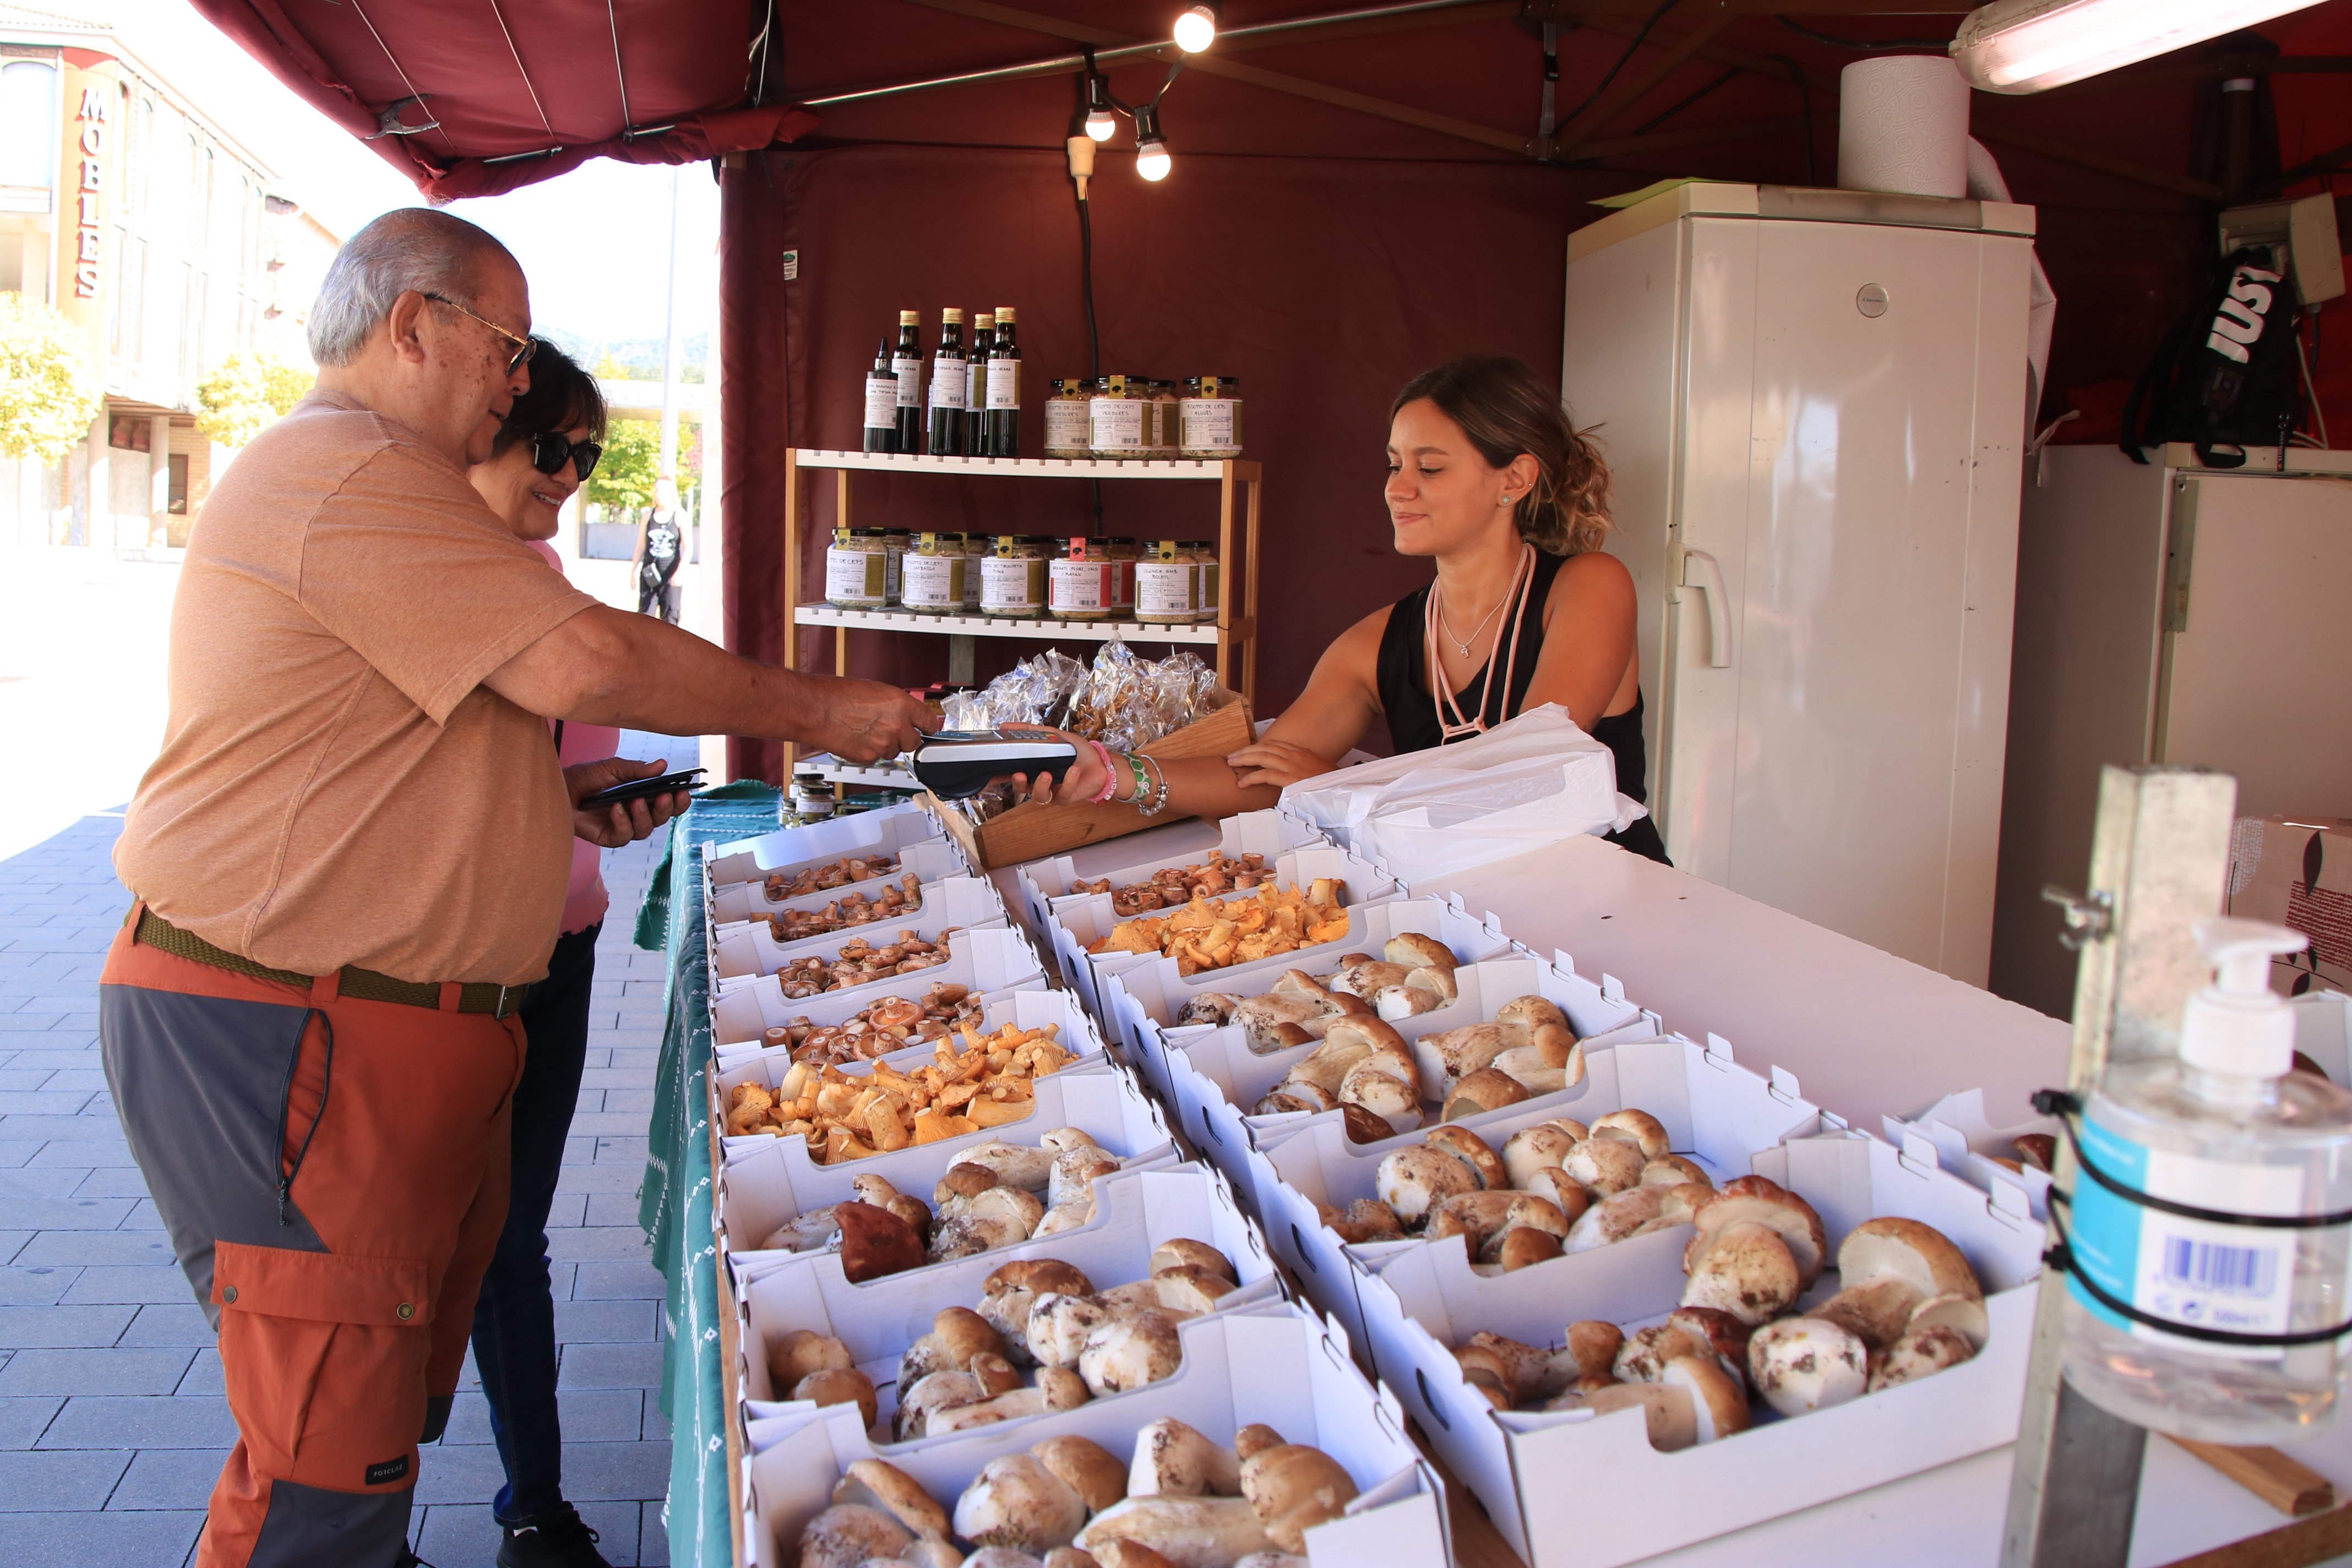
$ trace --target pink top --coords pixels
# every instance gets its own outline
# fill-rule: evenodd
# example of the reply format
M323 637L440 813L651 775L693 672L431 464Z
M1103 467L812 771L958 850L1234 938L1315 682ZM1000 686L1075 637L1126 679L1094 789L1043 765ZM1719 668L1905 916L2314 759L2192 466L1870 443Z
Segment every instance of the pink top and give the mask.
M563 935L582 931L604 919L610 902L601 878L601 849L596 846L575 837L572 845L572 863L560 929ZM616 755L621 733L614 727L566 721L562 727L560 760L566 766L609 758ZM527 541L557 572L562 573L561 556L545 542Z

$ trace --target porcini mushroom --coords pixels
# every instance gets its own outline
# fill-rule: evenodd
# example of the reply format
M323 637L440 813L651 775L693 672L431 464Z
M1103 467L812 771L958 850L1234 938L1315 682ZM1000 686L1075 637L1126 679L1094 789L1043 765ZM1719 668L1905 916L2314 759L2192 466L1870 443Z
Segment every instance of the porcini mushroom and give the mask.
M1793 1416L1845 1403L1863 1394L1868 1387L1868 1349L1859 1337L1839 1324L1811 1317L1791 1317L1765 1324L1749 1339L1748 1373L1750 1382L1765 1403L1781 1415Z

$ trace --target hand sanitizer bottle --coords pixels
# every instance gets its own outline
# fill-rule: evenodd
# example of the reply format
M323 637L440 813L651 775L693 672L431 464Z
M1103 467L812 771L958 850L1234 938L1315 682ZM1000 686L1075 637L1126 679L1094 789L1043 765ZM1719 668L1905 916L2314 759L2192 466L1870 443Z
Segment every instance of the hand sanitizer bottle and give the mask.
M2217 918L2196 927L2201 952L2219 973L2187 1004L2179 1057L2112 1065L2084 1109L2074 1199L2064 1215L2073 1266L2067 1276L2064 1373L2080 1393L2116 1415L2154 1431L2227 1445L2292 1443L2334 1420L2345 1363L2340 1331L2351 1318L2352 1227L2242 1225L2229 1216L2313 1217L2352 1211L2352 1093L2293 1067L2293 1014L2266 984L2272 958L2302 949L2303 934L2261 922Z

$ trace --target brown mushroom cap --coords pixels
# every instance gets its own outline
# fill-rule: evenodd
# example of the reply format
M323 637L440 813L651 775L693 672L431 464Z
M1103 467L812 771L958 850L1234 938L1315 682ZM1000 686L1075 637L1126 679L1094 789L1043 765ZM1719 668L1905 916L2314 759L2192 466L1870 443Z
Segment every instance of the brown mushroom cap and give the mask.
M1238 1276L1234 1265L1221 1251L1204 1242L1180 1237L1160 1244L1151 1255L1148 1270L1154 1275L1184 1266L1204 1269L1222 1278L1231 1284L1239 1284Z
M1496 1013L1495 1022L1508 1028L1512 1027L1531 1030L1546 1026L1570 1031L1573 1039L1572 1026L1563 1011L1555 1004L1538 994L1530 994L1519 996L1503 1005Z
M1551 1202L1571 1224L1584 1214L1591 1205L1591 1200L1585 1189L1562 1169L1553 1167L1537 1170L1523 1185L1525 1191Z
M1927 1376L1971 1359L1977 1352L1965 1334L1957 1329L1933 1324L1906 1333L1896 1340L1869 1373L1868 1391L1874 1393Z
M1711 1194L1714 1189L1713 1183L1705 1171L1693 1161L1682 1155L1670 1154L1650 1158L1644 1164L1641 1178L1643 1184L1661 1184L1664 1185L1695 1184L1702 1186Z
M1597 1196L1607 1196L1639 1185L1645 1161L1638 1143L1625 1138L1594 1137L1579 1143L1562 1161L1561 1170Z
M1023 1386L1024 1379L1005 1356L997 1352L988 1350L973 1356L966 1370L978 1380L987 1394L992 1397Z
M1051 1291L1077 1295L1093 1294L1094 1287L1087 1276L1073 1266L1054 1258L1032 1258L1008 1262L991 1273L983 1282L982 1295L993 1295L1018 1289L1038 1293Z
M1668 1189L1654 1186L1636 1185L1613 1194L1584 1211L1567 1232L1566 1251L1580 1252L1629 1238L1643 1232L1665 1213Z
M1726 1183L1693 1216L1696 1233L1685 1249L1685 1270L1694 1270L1701 1257L1725 1229L1742 1223L1764 1224L1779 1233L1797 1267L1801 1290L1811 1285L1827 1263L1826 1233L1819 1215L1804 1199L1761 1176L1750 1174Z
M1090 1332L1076 1364L1089 1392L1097 1398L1141 1387L1172 1375L1181 1364L1181 1350L1176 1320L1158 1309L1146 1309L1130 1316L1116 1318Z
M1869 1219L1853 1228L1838 1250L1841 1286L1849 1289L1863 1281L1890 1277L1905 1281L1920 1300L1949 1294L1982 1300L1981 1285L1963 1256L1942 1233L1925 1224L1896 1215Z
M1525 1189L1538 1170L1557 1169L1578 1140L1557 1122L1543 1122L1518 1130L1508 1137L1500 1152L1509 1186Z
M1698 1441L1698 1421L1692 1395L1687 1388L1659 1383L1618 1383L1597 1388L1588 1394L1571 1394L1554 1403L1554 1407L1575 1407L1568 1400L1603 1415L1628 1408L1640 1408L1644 1412L1647 1438L1654 1448L1665 1453L1690 1447Z
M1811 1317L1792 1317L1759 1327L1749 1342L1748 1372L1750 1382L1765 1403L1780 1415L1792 1416L1845 1403L1867 1391L1868 1349L1859 1338L1839 1325Z
M1241 1491L1255 1510L1268 1537L1283 1551L1304 1552L1304 1531L1342 1516L1347 1503L1356 1497L1359 1489L1346 1469L1320 1449L1305 1445L1286 1444L1259 1451L1241 1466Z
M1365 1144L1381 1142L1397 1135L1397 1131L1387 1120L1359 1104L1349 1102L1339 1105L1345 1135L1351 1143Z
M935 1314L932 1330L954 1365L968 1369L974 1357L986 1353L1003 1354L1003 1338L977 1311L962 1307L949 1307Z
M1749 1409L1742 1379L1726 1369L1713 1354L1680 1356L1667 1363L1659 1380L1667 1386L1685 1391L1693 1402L1697 1443L1707 1443L1746 1429L1749 1422Z
M1741 1223L1724 1227L1687 1278L1681 1305L1716 1308L1751 1326L1768 1322L1793 1304L1803 1289L1800 1270L1780 1233L1763 1224Z
M1480 1261L1499 1265L1506 1273L1562 1256L1561 1241L1557 1235L1531 1226L1513 1225L1507 1226L1483 1247L1479 1254Z
M1488 1389L1500 1395L1498 1406L1507 1409L1521 1396L1521 1386L1515 1366L1509 1358L1493 1346L1473 1344L1455 1348L1454 1353L1465 1383Z
M1107 1568L1091 1554L1072 1545L1053 1547L1042 1558L1042 1568ZM1131 1563L1122 1568L1137 1568ZM1162 1558L1159 1561L1164 1563L1166 1560ZM1145 1568L1156 1568L1155 1564Z
M1377 1196L1408 1226L1418 1225L1446 1197L1476 1190L1476 1178L1469 1165L1449 1154L1423 1144L1396 1149L1382 1157L1374 1174Z
M851 1568L871 1560L896 1556L911 1543L913 1537L887 1512L867 1505L851 1504L828 1507L805 1524L798 1540L798 1560L803 1568Z
M790 1398L823 1405L854 1404L859 1408L862 1426L872 1428L877 1417L878 1405L877 1392L869 1377L854 1368L824 1371L813 1373L793 1387Z
M780 1390L789 1389L818 1372L849 1369L854 1363L845 1343L836 1338L804 1329L794 1329L779 1337L769 1346L768 1360L772 1385Z
M2056 1152L2056 1141L2053 1135L2046 1133L2026 1133L2015 1139L2012 1145L2019 1159L2026 1165L2046 1173L2054 1169Z
M957 1500L952 1521L953 1533L977 1547L1003 1546L1034 1553L1071 1542L1087 1521L1087 1510L1078 1492L1028 1453L1013 1453L992 1458Z
M1989 1317L1982 1300L1958 1295L1945 1295L1928 1298L1915 1308L1906 1326L1906 1333L1930 1327L1948 1327L1962 1333L1979 1351L1989 1337Z
M1233 1447L1238 1460L1246 1461L1265 1449L1282 1446L1285 1440L1277 1430L1265 1424L1250 1424L1240 1428L1235 1435Z
M1712 1350L1737 1375L1745 1376L1748 1346L1753 1330L1727 1312L1717 1309L1701 1307L1680 1307L1669 1315L1668 1321Z
M1150 1279L1155 1301L1161 1309L1186 1315L1196 1315L1214 1310L1222 1298L1234 1291L1236 1287L1222 1275L1192 1264L1156 1272Z
M852 1461L836 1485L830 1500L836 1505L862 1505L884 1510L914 1535L934 1540L946 1541L950 1524L946 1511L911 1476L885 1461L869 1458Z
M1451 950L1434 937L1416 932L1405 932L1390 938L1383 945L1382 957L1386 962L1403 965L1409 969L1425 966L1437 968L1451 973L1455 968L1458 962Z
M1578 1375L1595 1373L1608 1373L1625 1337L1617 1324L1599 1320L1583 1320L1569 1323L1565 1335L1566 1348L1574 1363Z
M1532 1096L1527 1086L1506 1071L1489 1065L1469 1073L1454 1085L1444 1100L1440 1114L1444 1121L1453 1122L1527 1100Z
M1670 1152L1670 1142L1663 1124L1647 1111L1628 1108L1603 1115L1591 1122L1592 1138L1620 1138L1633 1141L1640 1149L1645 1161L1660 1159Z
M1163 1554L1140 1542L1128 1539L1112 1539L1098 1546L1088 1556L1102 1568L1178 1568L1178 1564Z
M1127 1467L1101 1445L1083 1436L1063 1436L1047 1438L1033 1447L1029 1452L1047 1469L1076 1491L1089 1511L1100 1511L1125 1497L1127 1489Z
M1238 1493L1238 1459L1233 1451L1223 1448L1187 1424L1174 1417L1160 1417L1139 1429L1125 1489L1129 1497L1234 1495Z
M1430 1147L1440 1150L1463 1161L1470 1167L1482 1190L1506 1189L1509 1184L1507 1168L1502 1159L1486 1142L1466 1128L1440 1126L1430 1130L1423 1142Z

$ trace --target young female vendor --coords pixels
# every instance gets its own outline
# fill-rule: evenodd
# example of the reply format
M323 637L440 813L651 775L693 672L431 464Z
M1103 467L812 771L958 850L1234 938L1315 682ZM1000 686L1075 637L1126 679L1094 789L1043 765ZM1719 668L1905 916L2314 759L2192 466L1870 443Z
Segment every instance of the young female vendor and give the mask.
M1392 403L1385 497L1398 553L1433 560L1433 584L1358 621L1324 652L1303 695L1257 741L1223 759L1130 759L1078 741L1078 760L1066 781L1039 780L1030 794L1041 801L1139 800L1150 811L1215 817L1273 805L1281 787L1327 772L1382 715L1401 753L1459 742L1542 703L1557 703L1615 755L1618 789L1638 802L1646 800L1634 584L1624 566L1600 548L1609 527L1610 477L1592 443L1574 429L1558 396L1515 358L1469 355L1426 373L1408 384ZM1663 840L1646 816L1611 841L1663 862Z

